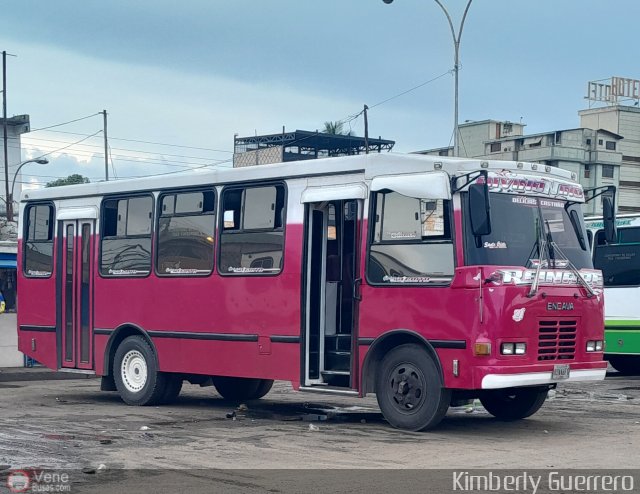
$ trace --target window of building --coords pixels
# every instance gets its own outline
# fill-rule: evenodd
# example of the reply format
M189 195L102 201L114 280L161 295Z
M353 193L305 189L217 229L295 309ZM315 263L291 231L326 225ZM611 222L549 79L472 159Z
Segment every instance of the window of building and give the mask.
M220 236L219 273L225 275L254 275L277 274L283 269L285 190L283 184L255 187L233 188L225 189L222 194L222 203L223 225Z
M590 166L589 164L585 164L584 167L584 178L590 178L590 173L591 171Z
M598 139L598 145L603 145L603 139Z
M602 177L605 178L614 178L614 166L612 165L602 165Z
M103 202L102 224L101 261L100 271L103 276L144 276L150 274L151 262L151 241L153 200L151 196L138 196L128 198L108 199Z
M585 140L587 146L590 146L592 142L591 138L587 138L586 141Z
M500 152L501 150L501 143L499 142L495 142L490 144L490 152Z
M158 275L176 276L195 275L206 275L211 273L213 269L214 249L215 214L215 192L210 190L163 194L159 199L159 214L157 240L157 255L156 268Z
M606 149L615 151L616 149L616 142L614 141L606 141Z
M414 284L448 283L452 278L454 270L454 260L450 221L450 201L409 198L395 192L381 192L374 195L375 222L367 267L367 275L370 283L403 286Z
M24 260L24 274L28 277L43 278L51 276L53 268L53 238L54 226L53 205L42 205L28 206L25 213L26 222L24 240L25 249Z
M446 150L440 150L438 154L440 156L448 156L449 154L449 153L448 149L444 149Z

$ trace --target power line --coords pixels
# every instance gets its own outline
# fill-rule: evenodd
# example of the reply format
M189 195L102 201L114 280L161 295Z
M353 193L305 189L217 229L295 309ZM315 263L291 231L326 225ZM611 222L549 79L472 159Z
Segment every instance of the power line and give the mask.
M44 157L52 154L69 148L97 135L103 131L101 129L93 134L90 135L76 142L72 143L68 145L44 154L35 159L43 158Z
M193 167L202 166L203 162L195 162L171 160L166 160L143 157L139 157L126 155L112 154L109 160L115 159L119 161L124 161L136 164L144 165L167 166L185 169L192 169ZM86 150L75 150L69 155L87 159L99 159L104 158L104 153L93 152ZM31 150L36 151L47 150L50 146L30 146L21 148L24 150ZM197 158L203 160L209 161L203 165L207 166L217 163L224 163L229 160L213 160L210 158ZM56 152L54 150L50 152Z
M142 140L121 138L109 136L109 141L115 140L127 142L133 142L153 145L157 145L170 147L174 147L186 149L190 149L208 151L218 152L229 153L233 154L233 151L201 147L189 146L174 144L158 142L146 141ZM49 131L52 132L73 135L85 136L88 134L79 133L75 132L61 131Z
M399 93L373 105L369 106L369 109L371 109L386 103L392 100L402 96L433 82L443 77L448 74L452 74L452 70L448 70L442 74L429 80L415 86Z
M146 151L138 149L134 149L114 147L109 146L110 150L115 151L122 151L136 153L153 155L174 157L201 160L210 160L210 157L204 157L187 155L173 154L161 152ZM30 137L28 136L22 140L29 142L33 141L42 142L47 142L64 143L68 141ZM104 147L102 144L81 144L82 147L98 148L102 151ZM17 145L16 148L20 148Z
M28 132L35 132L49 129L61 126L68 125L68 124L84 120L101 114L102 113L97 113L90 115L72 120L58 124L50 125L52 126L43 127L35 129L32 129Z

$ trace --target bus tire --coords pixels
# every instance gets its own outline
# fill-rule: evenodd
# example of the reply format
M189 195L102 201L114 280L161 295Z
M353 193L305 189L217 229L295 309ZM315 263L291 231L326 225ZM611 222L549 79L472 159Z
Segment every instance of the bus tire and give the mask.
M167 381L167 375L159 372L156 359L153 351L146 339L138 335L126 337L117 348L114 359L114 377L117 389L123 401L129 405L143 406L154 405L160 403L166 391Z
M520 420L528 417L534 414L541 408L547 397L548 391L548 386L538 386L534 387L510 388L483 391L479 399L483 406L488 412L499 420L508 421Z
M177 374L166 374L167 382L165 387L165 391L160 401L163 404L167 404L174 403L177 399L181 391L183 383L183 379L181 375Z
M447 412L451 399L451 390L444 388L438 367L432 357L420 346L413 344L403 344L389 351L384 357L378 369L376 380L376 395L378 403L384 417L393 427L413 431L427 430L437 426Z
M614 369L623 375L633 375L640 374L640 356L630 355L607 355L606 358Z
M267 394L273 385L273 380L218 376L212 376L213 383L217 391L224 399L232 401L252 400L261 398Z

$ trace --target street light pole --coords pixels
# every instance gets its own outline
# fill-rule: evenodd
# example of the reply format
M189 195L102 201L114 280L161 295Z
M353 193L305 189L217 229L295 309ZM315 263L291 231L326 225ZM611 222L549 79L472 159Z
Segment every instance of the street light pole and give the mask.
M468 0L459 26L457 34L456 33L453 22L449 13L440 0L434 0L443 11L448 21L452 36L454 45L454 130L454 148L453 152L454 156L459 156L459 143L458 112L458 107L459 67L459 52L461 36L468 11L473 0ZM393 2L393 0L383 0L384 3L389 4Z
M13 221L13 197L16 179L21 168L25 165L29 163L47 164L50 162L44 158L37 158L35 159L28 160L19 164L13 178L11 186L11 191L7 198L6 202L7 214L7 221Z

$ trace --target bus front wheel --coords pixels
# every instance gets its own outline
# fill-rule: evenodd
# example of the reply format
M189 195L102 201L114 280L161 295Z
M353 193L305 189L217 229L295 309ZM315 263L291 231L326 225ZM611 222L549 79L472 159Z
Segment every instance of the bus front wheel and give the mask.
M384 356L378 370L376 382L376 395L378 403L385 419L394 427L413 431L425 430L435 427L445 415L451 401L451 390L444 388L439 369L431 356L422 347L412 344L404 344L393 349Z
M127 404L141 406L160 404L165 396L167 384L167 375L159 372L154 352L148 342L141 336L128 336L117 348L114 360L114 378L117 389L123 401Z
M487 390L482 393L480 400L483 406L490 414L499 419L505 421L512 421L522 419L531 416L541 408L547 397L548 391L548 387L544 386L540 387L510 388L505 389Z
M274 382L273 380L249 378L230 377L218 376L212 376L213 383L217 391L224 399L232 401L260 399L270 391Z

